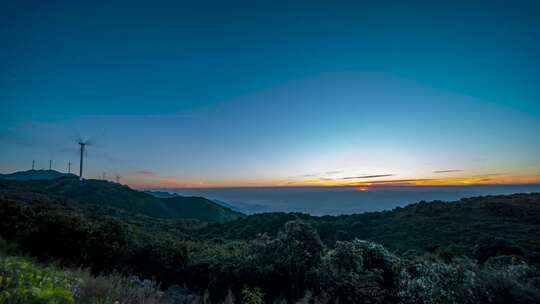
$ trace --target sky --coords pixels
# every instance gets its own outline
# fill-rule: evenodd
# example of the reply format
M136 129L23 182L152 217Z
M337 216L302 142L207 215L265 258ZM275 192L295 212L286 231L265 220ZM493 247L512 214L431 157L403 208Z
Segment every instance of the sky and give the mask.
M138 188L193 187L329 186L442 185L500 184L540 184L540 4L536 1L315 1L129 1L20 1L1 2L0 6L0 168L1 173L30 169L34 159L37 169L47 168L51 159L53 169L66 171L70 161L78 174L78 138L92 141L85 154L85 178L119 177L122 182Z

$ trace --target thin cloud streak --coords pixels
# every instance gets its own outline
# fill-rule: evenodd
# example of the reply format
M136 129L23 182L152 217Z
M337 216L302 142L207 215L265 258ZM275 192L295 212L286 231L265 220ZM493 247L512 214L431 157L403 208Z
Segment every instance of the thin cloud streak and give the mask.
M465 170L457 169L450 169L448 170L439 170L433 171L431 172L439 174L442 173L449 173L458 172L462 172Z
M372 185L378 185L397 184L408 183L408 184L416 182L422 182L433 181L436 179L430 179L427 178L423 179L397 179L393 180L377 181L361 182L357 184L362 185L368 184Z
M347 177L339 178L342 180L357 179L361 179L376 178L385 177L394 176L394 174L381 174L377 175L369 175L357 176Z
M334 171L329 171L325 172L325 174L330 175L338 174L343 172L344 171L336 170Z
M319 177L327 175L333 175L338 174L343 172L344 171L336 170L331 170L333 171L319 172L309 174L305 174L300 176L292 177L295 178L312 178Z

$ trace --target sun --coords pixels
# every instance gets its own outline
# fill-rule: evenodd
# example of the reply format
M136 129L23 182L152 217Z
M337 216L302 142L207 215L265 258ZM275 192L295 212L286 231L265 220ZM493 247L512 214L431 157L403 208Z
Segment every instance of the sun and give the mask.
M369 191L369 188L367 187L359 187L355 188L355 190L363 192L365 192Z

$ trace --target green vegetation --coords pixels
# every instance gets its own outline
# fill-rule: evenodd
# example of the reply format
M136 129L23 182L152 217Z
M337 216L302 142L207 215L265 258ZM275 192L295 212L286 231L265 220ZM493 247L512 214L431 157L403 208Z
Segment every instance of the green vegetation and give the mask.
M243 289L242 289L241 293L243 298L243 302L246 304L263 304L264 292L263 294L259 288L251 288L247 287Z
M465 254L471 256L476 245L491 242L490 238L504 239L508 246L513 246L535 261L540 262L540 224L540 194L517 194L505 196L489 196L463 199L456 202L421 202L389 211L337 216L327 216L317 217L301 214L274 213L253 215L239 220L210 226L199 231L204 238L218 238L234 240L254 239L263 234L275 236L287 221L299 218L307 222L315 228L326 245L331 246L337 241L350 241L356 238L370 240L381 244L393 251L401 253L412 250L433 252L451 246ZM488 251L483 249L478 251L490 255Z
M2 258L2 283L9 278L10 285L1 285L0 294L14 303L29 302L31 296L38 303L207 303L506 303L540 303L539 243L540 237L540 194L526 194L472 198L453 203L423 202L384 212L332 217L315 217L303 214L272 213L255 215L226 222L210 224L194 220L158 218L110 207L106 200L99 204L81 203L56 191L36 190L36 182L0 182L0 237L0 255L9 256ZM12 256L22 254L32 258L17 258Z
M101 303L105 304L122 303L164 303L163 296L154 282L146 280L140 281L135 277L126 277L118 275L98 276L92 276L89 272L81 270L63 270L52 267L43 267L36 264L27 259L18 257L2 257L0 261L0 303L11 304L19 303L40 304Z
M70 276L65 273L54 270L37 267L25 260L18 258L8 257L0 259L0 303L59 303L74 303L74 294L79 283L75 278Z
M22 171L16 172L9 174L0 174L0 179L13 180L23 181L36 180L52 180L60 178L65 177L77 178L76 175L68 173L63 173L53 170L28 170L26 171Z
M111 207L131 212L159 218L178 219L194 219L209 222L222 222L236 219L244 215L201 197L192 197L176 196L168 198L160 198L144 192L134 190L121 184L99 180L85 180L81 181L77 178L71 177L67 178L20 181L0 180L0 184L11 189L17 189L21 192L37 192L70 199L82 204Z

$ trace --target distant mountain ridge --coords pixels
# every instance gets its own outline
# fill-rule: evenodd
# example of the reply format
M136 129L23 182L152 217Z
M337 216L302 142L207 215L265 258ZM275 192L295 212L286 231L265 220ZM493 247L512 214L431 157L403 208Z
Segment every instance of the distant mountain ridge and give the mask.
M170 198L179 197L180 195L176 193L173 192L163 191L152 190L148 190L143 192L159 198ZM243 213L243 211L239 208L221 200L215 199L208 199L215 203L222 206L230 209L237 212Z
M144 191L144 193L151 195L158 198L169 198L178 197L179 195L175 193L163 191L147 190Z
M216 199L212 199L210 200L220 205L230 209L238 212L242 212L243 211L239 208L221 200Z
M78 177L74 174L70 173L65 173L59 172L55 170L38 170L30 169L32 170L13 172L15 173L4 174L0 174L0 179L15 180L25 181L26 180L49 180L56 179L64 177Z
M158 218L173 219L195 219L208 222L224 222L244 217L242 213L235 211L202 197L193 197L177 196L166 198L160 198L144 192L132 189L127 186L107 181L88 179L80 181L74 174L66 175L53 170L46 175L40 175L41 178L34 178L35 172L19 172L9 175L12 177L16 175L18 179L1 177L0 188L16 188L26 191L34 191L62 196L83 204L88 204L111 207ZM61 177L51 178L56 175Z

